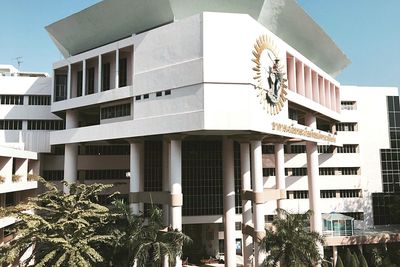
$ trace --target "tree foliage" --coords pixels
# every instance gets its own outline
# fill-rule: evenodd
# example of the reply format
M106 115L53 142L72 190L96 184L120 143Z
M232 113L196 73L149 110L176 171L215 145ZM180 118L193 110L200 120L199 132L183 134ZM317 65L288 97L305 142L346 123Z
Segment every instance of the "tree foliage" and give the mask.
M162 266L164 257L168 256L170 265L174 264L176 257L182 256L182 246L191 242L190 238L176 229L169 227L165 227L162 222L162 212L159 208L152 206L149 211L149 218L132 214L128 206L122 202L116 200L115 205L120 218L118 225L120 234L116 243L112 262L117 266L133 266L135 259L137 266Z
M306 229L313 211L308 211L303 214L291 214L284 210L280 209L276 213L283 215L277 217L272 223L274 229L266 230L266 236L261 242L261 249L265 251L267 255L264 263L268 266L277 266L278 262L283 263L283 266L295 266L300 265L311 266L315 263L322 260L321 256L318 249L318 243L323 244L324 240L320 233L312 232Z
M0 216L13 216L19 220L13 225L16 235L14 239L0 248L0 264L13 264L18 263L22 266L86 266L133 266L136 258L138 266L161 266L164 255L172 262L182 253L182 244L189 242L189 238L180 231L168 228L162 225L162 214L160 209L153 207L149 210L150 216L146 219L143 214L135 215L131 213L129 206L120 201L114 201L114 207L109 208L98 203L98 194L113 185L94 184L90 185L80 184L66 184L69 188L70 194L59 192L55 186L42 180L48 190L25 203L2 210ZM31 255L25 260L21 261L21 257L28 249L32 249ZM35 212L25 212L29 210Z
M17 261L28 249L32 248L32 254L20 264L24 266L90 266L104 262L104 258L97 250L102 245L111 245L114 235L104 232L104 226L108 224L110 219L109 209L94 202L99 192L110 187L109 185L93 184L94 185L75 184L67 185L70 189L70 195L59 192L55 186L42 180L48 190L26 203L21 204L3 211L5 216L14 216L18 221L12 226L17 235L13 240L0 248L0 263L6 263L11 264Z

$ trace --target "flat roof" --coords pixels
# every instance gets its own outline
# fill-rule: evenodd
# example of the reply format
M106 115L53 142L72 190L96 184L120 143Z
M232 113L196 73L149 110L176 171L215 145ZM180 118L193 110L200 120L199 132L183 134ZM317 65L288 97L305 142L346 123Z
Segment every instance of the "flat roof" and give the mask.
M330 75L335 76L350 63L346 56L323 30L298 4L296 0L285 0L279 1L271 0L154 0L104 0L90 7L47 26L46 30L58 48L65 57L78 54L132 35L144 32L156 27L202 12L219 12L248 14L301 53Z

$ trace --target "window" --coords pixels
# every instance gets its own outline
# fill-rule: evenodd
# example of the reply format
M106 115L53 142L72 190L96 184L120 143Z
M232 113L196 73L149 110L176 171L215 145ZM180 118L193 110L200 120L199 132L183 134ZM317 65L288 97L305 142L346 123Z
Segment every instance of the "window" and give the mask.
M77 97L82 96L83 86L83 71L78 71L77 74Z
M345 144L345 145L342 146L344 147L337 147L337 153L358 153L358 145L349 144Z
M120 58L119 61L119 87L123 87L127 85L127 58Z
M22 120L0 120L0 130L22 130Z
M56 155L64 155L65 151L65 146L63 145L52 145L51 148L51 154Z
M340 123L336 124L336 130L339 131L357 131L357 123Z
M43 178L47 181L62 181L64 178L64 171L62 170L43 170Z
M352 217L356 220L364 220L364 213L362 212L338 212L341 214Z
M342 175L358 175L359 168L357 167L344 167L342 168L338 168L339 173L337 174Z
M289 200L291 194L292 196L293 194L293 199L308 199L308 191L306 190L299 190L297 191L287 191L287 197Z
M83 146L79 146L78 149L78 154L81 155L130 155L130 146L128 145L87 145Z
M49 95L29 95L28 105L51 105L51 96Z
M356 110L356 102L354 101L341 101L341 110Z
M94 93L95 87L95 68L93 67L87 69L87 75L86 80L87 78L86 84L87 82L86 91L87 91L86 93L87 95L92 94Z
M320 197L323 198L336 198L336 190L321 190L320 193Z
M275 176L275 168L263 168L263 175L264 177L271 176Z
M105 170L80 170L78 171L78 175L79 179L90 180L104 180L127 179L126 173L130 171L129 169L107 169Z
M343 198L357 198L361 197L361 190L359 189L351 189L349 190L339 190L340 194L340 197Z
M110 80L111 82L110 75L110 63L104 63L102 67L102 91L105 91L110 89Z
M333 147L329 145L318 145L318 153L324 154L325 153L332 153L333 149Z
M24 96L22 95L1 95L0 98L0 104L3 105L23 105L23 100Z
M307 174L307 168L285 168L285 175L288 176L306 176Z
M304 145L290 145L290 152L287 153L297 154L302 153L306 153L306 146Z
M101 108L101 118L102 120L106 119L110 119L112 118L130 116L131 114L131 105L130 103L126 103L124 104L118 105L105 107Z
M58 101L65 100L67 97L67 75L55 75L55 84L54 101Z
M335 168L319 168L319 175L323 175L321 176L328 175L335 175Z
M6 207L13 206L16 204L15 193L16 192L10 192L5 194L5 205Z
M262 154L274 154L274 146L272 145L262 145Z
M62 120L28 120L28 130L61 130L65 129L65 122Z

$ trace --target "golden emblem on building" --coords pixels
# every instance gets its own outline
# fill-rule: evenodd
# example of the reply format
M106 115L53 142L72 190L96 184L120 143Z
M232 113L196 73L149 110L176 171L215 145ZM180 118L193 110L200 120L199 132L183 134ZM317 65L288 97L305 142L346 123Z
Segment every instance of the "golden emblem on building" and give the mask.
M256 65L253 69L256 75L253 77L256 81L256 90L261 103L268 113L274 115L280 112L283 107L286 100L287 88L285 74L283 70L284 66L280 62L278 50L271 38L266 35L262 35L255 41L253 53L254 57L252 60Z

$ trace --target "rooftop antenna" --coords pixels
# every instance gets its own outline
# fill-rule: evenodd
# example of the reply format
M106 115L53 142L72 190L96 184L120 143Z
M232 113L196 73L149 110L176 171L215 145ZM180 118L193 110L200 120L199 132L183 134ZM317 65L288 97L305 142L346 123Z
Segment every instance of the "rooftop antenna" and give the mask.
M13 59L17 61L18 69L19 70L20 70L20 66L22 62L23 64L22 58L20 55L19 57L13 58Z

